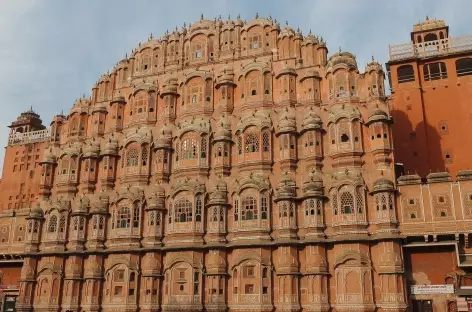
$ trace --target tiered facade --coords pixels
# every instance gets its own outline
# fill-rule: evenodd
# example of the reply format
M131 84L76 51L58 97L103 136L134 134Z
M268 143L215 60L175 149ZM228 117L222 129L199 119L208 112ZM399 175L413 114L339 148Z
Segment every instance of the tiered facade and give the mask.
M406 311L408 297L402 247L410 230L413 238L421 225L429 226L430 215L424 211L423 200L407 201L398 192L393 159L392 121L384 88L384 73L380 64L372 60L360 74L353 54L340 51L328 58L325 42L310 33L306 36L271 19L257 18L247 23L240 20L202 20L157 39L151 37L97 81L90 98L79 98L67 115L56 115L47 130L33 111L24 112L12 126L2 183L0 230L4 253L11 261L23 259L19 284L18 311L214 311ZM453 201L450 197L445 225L464 219L462 231L466 231L467 215L452 214ZM410 198L417 195L412 175L398 180ZM471 187L470 176L464 175L464 187ZM443 222L442 209L433 219ZM430 187L442 189L440 182Z

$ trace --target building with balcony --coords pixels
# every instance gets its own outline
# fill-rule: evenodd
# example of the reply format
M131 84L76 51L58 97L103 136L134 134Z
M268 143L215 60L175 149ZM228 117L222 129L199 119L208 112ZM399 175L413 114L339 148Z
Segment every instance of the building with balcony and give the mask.
M396 179L392 114L384 84L385 76L381 65L373 59L361 72L353 54L342 50L329 56L324 39L259 16L252 20L200 20L187 27L163 35L160 39L150 38L98 80L90 96L78 99L67 114L56 115L46 129L35 112L25 112L13 123L5 158L0 203L1 274L9 277L4 298L17 298L16 310L25 311L242 311L406 311L412 304L409 287L412 283L467 285L469 236L472 221L460 197L472 186L472 173L459 171L455 183L448 173L429 175L427 182L412 174ZM454 293L433 299L439 310L456 306ZM421 246L437 249L443 262L421 265L429 255Z

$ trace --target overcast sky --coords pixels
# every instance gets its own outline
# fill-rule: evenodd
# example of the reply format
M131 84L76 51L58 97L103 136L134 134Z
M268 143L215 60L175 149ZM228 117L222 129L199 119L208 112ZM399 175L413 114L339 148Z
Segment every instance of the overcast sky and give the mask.
M105 73L141 41L145 41L151 32L159 38L165 31L199 20L201 13L206 18L237 16L247 20L254 18L257 12L262 17L272 16L284 25L286 20L295 30L298 26L305 35L311 29L313 33L324 38L327 43L330 55L340 48L355 53L361 72L372 55L383 65L388 59L388 44L407 42L413 24L424 19L427 14L430 18L445 19L450 27L450 35L455 36L472 34L472 23L470 16L472 0L404 0L386 1L364 0L297 0L278 1L274 0L205 0L171 1L139 0L0 0L0 145L7 146L8 130L7 126L23 111L32 106L48 126L53 115L61 111L68 112L75 99L85 94L90 96L91 88L101 74ZM0 166L3 165L4 150L0 148Z

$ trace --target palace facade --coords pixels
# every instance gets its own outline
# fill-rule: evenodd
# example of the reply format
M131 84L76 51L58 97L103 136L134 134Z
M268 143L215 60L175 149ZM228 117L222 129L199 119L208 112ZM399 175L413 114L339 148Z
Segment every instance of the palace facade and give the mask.
M55 115L47 128L33 109L23 113L13 122L5 157L0 197L0 246L4 309L23 311L331 311L402 311L434 307L434 311L454 311L460 287L469 285L470 254L469 235L472 228L472 174L461 161L451 173L437 172L426 175L396 175L402 168L393 151L400 144L393 134L406 132L394 114L399 114L403 96L396 72L402 72L402 62L419 62L419 52L395 58L393 53L387 69L392 72L393 96L386 97L382 65L373 60L360 72L354 55L340 50L329 57L325 41L311 33L306 35L274 20L257 17L253 20L200 20L157 39L152 36L95 83L91 96L78 99L67 114ZM411 292L409 285L442 285L453 292L418 295ZM472 83L472 70L457 78L450 68L449 84L453 76L461 90ZM401 147L400 156L406 169L409 147ZM414 27L426 27L426 32L436 31L429 20ZM417 90L416 80L410 80L408 88ZM437 55L450 55L452 51L441 50ZM408 99L415 107L422 105L414 99ZM428 153L418 144L419 152Z

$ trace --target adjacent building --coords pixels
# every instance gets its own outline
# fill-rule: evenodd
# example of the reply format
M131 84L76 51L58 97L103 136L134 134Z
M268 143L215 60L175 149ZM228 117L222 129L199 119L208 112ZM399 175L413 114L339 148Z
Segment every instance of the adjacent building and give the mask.
M455 154L466 150L465 136L456 133L455 114L465 119L466 102L448 104L464 106L463 114L441 107L448 131L448 151L455 150L447 173L430 151L433 140L425 120L427 100L421 85L431 84L431 91L452 92L465 92L471 72L464 69L452 86L452 67L446 67L450 78L440 78L426 79L417 65L453 57L468 65L466 47L457 54L444 22L428 20L414 27L413 40L420 34L423 45L431 46L430 33L443 34L443 42L429 62L415 40L401 48L391 47L391 60L388 64L393 96L386 97L382 65L373 60L360 71L354 54L340 50L329 57L325 41L311 33L307 35L270 19L202 20L142 43L94 85L91 96L78 99L67 114L56 115L47 127L32 109L23 113L12 123L1 184L0 203L1 270L5 310L11 309L15 300L17 311L299 311L404 311L413 306L415 311L454 311L461 286L469 286L469 234L472 224L472 172L466 170L466 158ZM407 151L417 148L418 162ZM428 172L435 163L442 172ZM400 77L412 68L406 82ZM404 128L408 118L414 130ZM406 146L401 145L403 136L409 137Z

